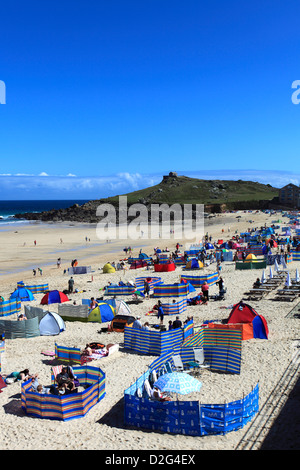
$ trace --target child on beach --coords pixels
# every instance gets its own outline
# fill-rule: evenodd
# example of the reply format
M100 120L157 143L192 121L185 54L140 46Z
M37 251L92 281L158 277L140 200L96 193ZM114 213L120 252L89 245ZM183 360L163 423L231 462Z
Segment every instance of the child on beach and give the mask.
M209 286L207 282L205 281L202 286L203 302L204 303L206 303L209 299Z

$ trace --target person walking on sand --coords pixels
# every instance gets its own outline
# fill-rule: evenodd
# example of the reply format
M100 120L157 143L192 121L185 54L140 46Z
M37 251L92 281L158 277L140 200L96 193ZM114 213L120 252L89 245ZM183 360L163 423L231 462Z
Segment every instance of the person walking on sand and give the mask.
M71 277L68 282L68 289L70 293L73 293L74 285L74 281L73 277Z

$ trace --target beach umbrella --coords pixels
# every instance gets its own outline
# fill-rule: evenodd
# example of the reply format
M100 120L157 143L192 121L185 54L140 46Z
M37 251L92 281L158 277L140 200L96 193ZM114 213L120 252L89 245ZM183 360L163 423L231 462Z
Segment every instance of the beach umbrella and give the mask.
M295 280L297 283L300 282L300 275L299 277L298 267L296 270L296 276Z
M184 372L171 372L173 373L168 373L161 376L159 378L152 386L155 387L164 392L178 393L184 395L190 393L199 391L203 384L193 377L188 374Z
M269 274L269 278L272 279L273 277L272 267L270 265Z
M286 287L290 287L291 285L290 275L288 271L286 279L285 284Z
M287 269L287 267L286 262L284 257L282 260L282 263L283 269Z
M266 281L265 270L264 272L264 269L262 275L261 279L261 283L267 282Z
M279 270L279 268L278 263L276 258L275 257L274 268L277 273Z

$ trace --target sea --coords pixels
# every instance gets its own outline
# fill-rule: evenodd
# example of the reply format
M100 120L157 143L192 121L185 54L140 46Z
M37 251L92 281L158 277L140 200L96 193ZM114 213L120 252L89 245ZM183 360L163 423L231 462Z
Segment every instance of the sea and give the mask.
M7 224L18 224L27 222L25 219L14 219L14 214L20 214L28 212L38 212L47 211L53 209L62 209L67 208L75 204L81 205L89 201L87 200L0 200L0 225Z

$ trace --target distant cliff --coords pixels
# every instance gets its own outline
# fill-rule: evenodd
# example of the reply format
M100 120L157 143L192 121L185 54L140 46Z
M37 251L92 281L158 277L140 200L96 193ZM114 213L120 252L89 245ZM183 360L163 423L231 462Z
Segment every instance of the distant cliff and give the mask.
M177 176L176 173L170 173L157 185L122 195L127 197L128 206L135 203L145 204L150 210L151 204L168 204L169 206L173 204L191 204L195 207L196 204L204 204L204 210L207 212L223 212L227 210L255 210L268 208L271 201L275 201L278 194L278 190L272 186L250 181L204 180L182 176ZM82 205L75 204L68 208L35 213L16 214L15 218L22 219L59 222L60 221L66 221L94 223L98 223L100 219L96 214L97 207L101 204L111 204L115 207L118 218L119 196L115 196L103 199L92 200Z

